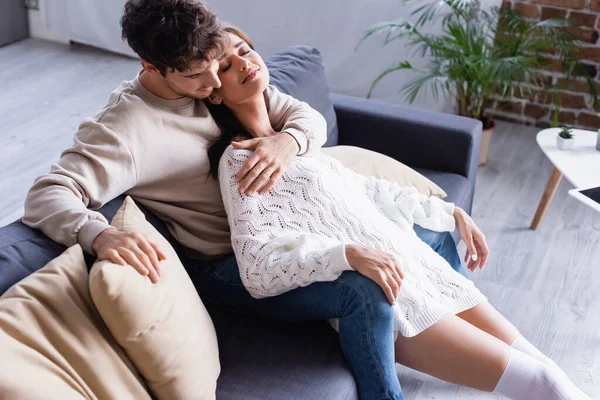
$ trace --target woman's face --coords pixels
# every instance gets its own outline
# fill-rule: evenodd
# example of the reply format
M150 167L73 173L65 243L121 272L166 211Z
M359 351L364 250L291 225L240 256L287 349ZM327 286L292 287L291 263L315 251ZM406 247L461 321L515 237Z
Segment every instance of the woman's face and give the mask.
M259 54L250 48L246 42L237 36L231 33L227 33L228 38L228 42L225 46L223 55L219 61L218 76L221 82L221 87L213 92L227 106L241 104L254 97L262 94L267 87L269 82L269 76L267 68L263 60Z

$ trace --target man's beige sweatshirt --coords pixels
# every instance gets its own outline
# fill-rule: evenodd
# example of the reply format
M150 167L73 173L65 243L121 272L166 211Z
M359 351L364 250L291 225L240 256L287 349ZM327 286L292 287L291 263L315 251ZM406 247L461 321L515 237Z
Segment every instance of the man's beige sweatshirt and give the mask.
M203 101L186 98L171 100L158 97L145 89L137 77L131 81L126 81L113 92L106 107L98 114L83 121L74 137L74 145L62 153L57 164L53 165L49 173L36 179L26 198L23 222L31 227L40 229L52 239L67 246L79 243L86 252L93 254L92 245L95 238L109 226L105 217L96 210L109 201L124 193L152 211L166 223L169 230L180 243L203 258L231 253L230 232L218 182L210 176L207 149L221 133ZM291 134L300 145L300 154L306 153L309 149L320 148L326 139L326 123L323 117L308 105L280 92L269 85L266 95L270 121L275 130Z

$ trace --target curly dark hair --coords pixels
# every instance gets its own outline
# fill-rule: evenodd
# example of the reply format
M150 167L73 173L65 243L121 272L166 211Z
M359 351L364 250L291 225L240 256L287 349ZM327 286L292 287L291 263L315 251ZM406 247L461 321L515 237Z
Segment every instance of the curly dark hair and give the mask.
M218 19L208 6L197 0L128 0L124 7L124 13L121 19L122 37L137 54L142 59L152 64L165 76L167 70L177 70L182 72L190 69L192 63L199 61L207 61L219 56L222 51L224 35L223 29Z

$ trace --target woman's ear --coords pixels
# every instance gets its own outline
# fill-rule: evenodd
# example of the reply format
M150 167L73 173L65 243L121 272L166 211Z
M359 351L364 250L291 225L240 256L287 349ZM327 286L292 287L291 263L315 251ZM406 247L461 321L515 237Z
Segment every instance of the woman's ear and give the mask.
M208 99L212 104L216 105L220 105L222 102L222 101L221 97L217 94L213 92L208 98Z

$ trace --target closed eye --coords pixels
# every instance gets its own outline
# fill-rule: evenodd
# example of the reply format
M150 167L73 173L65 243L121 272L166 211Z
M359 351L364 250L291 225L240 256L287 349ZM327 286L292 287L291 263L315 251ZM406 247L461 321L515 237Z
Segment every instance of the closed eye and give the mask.
M222 67L221 68L219 72L223 73L228 71L230 69L231 65L231 63L228 63L228 64ZM242 50L242 53L241 51L240 56L244 56L250 53L251 51L251 49L247 48L249 49Z

